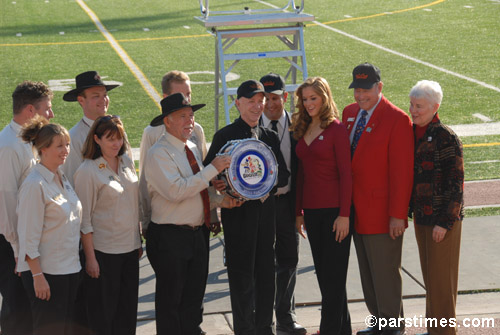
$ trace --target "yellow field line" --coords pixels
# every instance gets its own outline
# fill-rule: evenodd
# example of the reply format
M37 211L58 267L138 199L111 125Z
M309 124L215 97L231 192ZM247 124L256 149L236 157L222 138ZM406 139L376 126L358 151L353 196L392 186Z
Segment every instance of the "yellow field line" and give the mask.
M34 43L22 43L4 44L0 44L0 47L6 47L29 46L40 46L63 45L88 44L108 43L108 41L102 40L98 41L85 41L63 42L56 42ZM208 37L213 35L207 34L200 34L196 35L175 36L157 37L141 38L131 39L127 39L115 40L118 42L131 42L150 41L163 40L178 39L191 38Z
M499 146L500 144L500 142L494 142L490 143L486 143L468 144L464 144L463 146L464 148L477 147L484 147L495 146Z
M348 18L344 19L325 22L323 24L327 25L337 23L347 22L351 21L368 19L382 16L406 12L433 6L446 1L447 0L437 0L431 3L410 8L381 13L360 17ZM58 42L36 43L22 43L4 44L0 44L0 47L23 46L38 46L61 45L89 44L107 43L107 41L77 41L75 42ZM164 40L175 39L192 38L207 37L212 36L209 34L200 34L196 35L176 36L144 38L128 39L117 40L117 42L136 42L147 41ZM317 24L308 24L308 26L312 26Z
M326 25L327 25L335 23L339 23L351 21L368 19L383 16L401 13L420 9L428 7L433 6L446 1L447 0L438 0L431 3L414 7L410 8L381 13L371 15L360 17L347 18L345 19L330 21L322 23Z
M80 6L87 14L91 19L101 33L106 39L125 64L136 78L145 91L156 104L159 109L161 108L159 102L161 99L161 97L155 88L139 67L135 63L117 41L113 36L106 28L102 23L98 17L82 0L76 0Z

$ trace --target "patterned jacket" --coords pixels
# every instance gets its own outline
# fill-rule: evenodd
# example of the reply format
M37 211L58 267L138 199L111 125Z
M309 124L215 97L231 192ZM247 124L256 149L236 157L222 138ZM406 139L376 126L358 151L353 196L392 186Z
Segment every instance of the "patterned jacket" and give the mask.
M416 223L424 225L438 225L449 230L453 227L454 222L463 220L464 214L464 203L463 199L464 179L464 168L462 144L457 135L448 127L442 124L436 115L429 125L423 137L415 142L414 177L413 191L410 203L409 216L413 215Z

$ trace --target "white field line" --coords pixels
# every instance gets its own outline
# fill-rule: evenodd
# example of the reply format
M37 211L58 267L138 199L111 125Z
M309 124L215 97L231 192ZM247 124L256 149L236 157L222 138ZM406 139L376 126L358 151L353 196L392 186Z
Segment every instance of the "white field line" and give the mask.
M113 49L114 49L125 64L136 78L146 92L157 105L160 109L159 101L162 99L159 94L144 74L140 69L128 55L124 49L120 45L113 36L100 21L97 15L81 0L75 0L80 6L87 14L91 19L102 34L110 44Z
M480 161L466 162L463 163L467 164L480 164L495 163L499 163L500 161L500 160L488 160L484 161Z
M500 93L500 88L486 83L446 69L418 59L399 52L369 41L356 36L345 32L327 25L321 23L317 21L311 21L319 26L342 35L357 41L371 46L395 55L406 59L423 65L445 73L468 81L484 87L495 91ZM279 8L276 6L268 3L264 1L259 0L255 0L255 1L274 8Z

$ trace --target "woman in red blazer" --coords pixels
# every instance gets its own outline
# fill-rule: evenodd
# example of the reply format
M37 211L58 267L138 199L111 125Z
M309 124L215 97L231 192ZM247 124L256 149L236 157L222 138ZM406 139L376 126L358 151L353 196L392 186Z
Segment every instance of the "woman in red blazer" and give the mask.
M321 335L336 334L352 334L345 287L351 239L351 232L349 225L352 181L349 139L345 128L339 120L339 114L326 79L319 77L314 77L306 80L295 92L298 100L296 107L298 111L292 115L292 129L297 140L296 152L299 159L299 166L297 178L296 221L298 231L305 238L303 227L305 223L322 298L320 331Z

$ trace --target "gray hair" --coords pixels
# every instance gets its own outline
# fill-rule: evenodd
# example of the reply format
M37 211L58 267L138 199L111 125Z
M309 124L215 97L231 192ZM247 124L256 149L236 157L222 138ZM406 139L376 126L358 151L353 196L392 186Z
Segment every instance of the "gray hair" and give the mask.
M443 96L443 92L441 87L439 83L434 81L425 80L421 80L414 85L409 94L409 97L418 98L424 98L431 103L436 104L441 104Z

